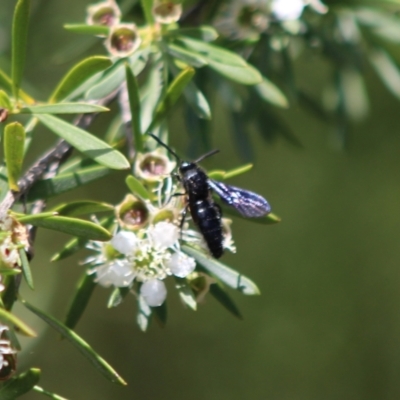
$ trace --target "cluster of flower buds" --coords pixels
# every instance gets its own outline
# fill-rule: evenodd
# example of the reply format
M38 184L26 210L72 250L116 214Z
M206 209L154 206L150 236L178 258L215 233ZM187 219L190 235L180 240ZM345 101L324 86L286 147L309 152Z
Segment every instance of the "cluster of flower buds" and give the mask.
M135 23L121 23L121 12L115 0L106 0L96 4L90 5L87 9L87 14L86 23L89 25L102 25L110 28L105 42L106 49L111 55L117 57L127 57L134 53L140 46L142 42L140 33ZM159 0L161 1L155 1L152 10L153 17L156 23L161 24L168 24L176 22L180 19L182 12L182 5L173 1Z
M6 380L15 372L16 368L16 351L12 347L10 340L8 339L8 335L9 329L6 325L0 324L0 380Z
M168 295L164 280L169 276L183 279L201 299L211 280L203 274L195 271L196 261L182 250L182 245L188 244L207 253L208 251L201 234L190 228L187 222L180 226L182 213L186 206L184 196L172 196L179 191L170 174L176 166L176 162L169 160L162 150L158 149L144 154L138 154L134 167L135 175L145 187L149 188L150 199L145 199L129 194L125 198L116 208L116 218L115 233L111 241L105 243L91 242L88 247L98 253L85 260L90 265L88 273L95 274L96 282L105 287L128 287L145 301L148 306L154 307L162 305ZM224 247L235 252L230 229L231 220L223 219L225 234Z

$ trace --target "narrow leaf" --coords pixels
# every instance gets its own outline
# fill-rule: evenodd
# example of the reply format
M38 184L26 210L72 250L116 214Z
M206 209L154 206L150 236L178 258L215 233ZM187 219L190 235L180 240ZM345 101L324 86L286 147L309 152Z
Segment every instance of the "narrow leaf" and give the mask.
M206 42L211 42L218 38L218 33L215 29L210 26L202 26L194 28L178 28L180 29L169 30L165 35L173 37L180 36L188 36Z
M153 4L153 0L141 0L141 4L146 21L148 25L152 25L154 24L154 20L152 10Z
M88 241L87 239L83 238L74 238L69 241L65 245L60 252L58 252L52 256L51 260L52 262L59 261L70 256L74 254L83 248L84 248Z
M15 9L12 28L12 73L13 91L14 97L18 100L20 86L25 65L28 34L29 18L30 0L18 0Z
M140 97L139 90L135 75L133 74L132 70L128 64L125 64L125 68L130 109L131 113L131 121L132 131L134 136L135 146L135 150L139 152L143 152L143 141L141 129L141 120L140 116L141 114Z
M58 195L67 191L72 190L102 177L106 175L110 172L110 169L98 165L80 169L76 171L63 173L53 178L38 181L31 189L28 193L27 201L31 202L40 199Z
M208 64L207 58L206 58L200 54L195 52L176 45L171 43L165 46L165 50L173 57L182 61L185 63L197 68L203 67Z
M12 79L5 73L0 68L0 87L2 87L6 92L11 93L13 90L13 86ZM35 100L33 99L21 89L19 91L19 98L21 98L25 103L30 104L34 104Z
M185 304L191 309L195 311L197 310L197 304L195 295L193 291L189 285L187 283L185 279L180 278L176 278L176 282L175 286L178 291L181 301Z
M238 308L229 295L217 284L213 284L211 285L210 286L210 294L225 308L236 317L240 319L244 319L243 318Z
M259 71L255 68L249 64L245 67L241 66L235 66L214 61L215 60L210 60L209 65L210 67L220 74L233 81L246 85L254 85L262 82L262 77Z
M112 292L108 300L107 304L107 308L111 308L116 307L121 304L124 298L129 294L130 290L128 287L122 287L120 288L115 288Z
M230 287L238 290L247 295L257 295L260 293L258 288L255 283L248 278L241 274L218 261L191 247L185 245L183 247L183 251L194 258L200 265L218 279Z
M4 384L0 389L0 396L1 400L14 400L19 397L30 391L39 381L41 373L40 369L32 368L24 372L4 383Z
M51 210L59 214L59 215L72 216L76 216L86 214L92 214L100 212L110 211L114 211L114 206L110 204L106 203L87 200L79 201L61 204Z
M101 56L92 56L87 58L76 65L67 73L56 88L51 96L49 101L54 103L66 98L72 92L79 86L93 75L110 67L112 64L111 60L107 57Z
M17 122L8 124L5 128L4 133L4 154L7 167L8 175L8 183L11 190L15 191L19 191L18 185L17 183L21 173L24 153L25 131L22 125Z
M181 95L183 91L187 85L193 77L195 72L193 68L186 68L175 78L169 86L164 97L160 101L155 111L154 118L147 131L148 132L152 131L155 126L164 118L171 109Z
M223 179L227 179L235 177L245 173L249 171L253 168L253 164L249 163L251 164L246 164L244 165L228 171L225 173Z
M189 104L195 112L199 118L210 120L211 118L211 110L208 102L204 95L193 82L189 82L184 90L184 94L185 98Z
M17 327L21 333L29 337L35 337L37 336L34 330L27 325L27 324L10 312L9 312L2 308L0 308L0 320L8 325Z
M12 111L12 106L11 101L8 95L4 90L0 90L0 108L4 108L10 111L11 109Z
M167 302L165 301L164 300L163 304L157 307L151 307L152 311L152 313L156 319L157 322L160 327L165 327L165 326L167 322L168 313L167 310Z
M33 290L34 290L34 286L32 274L27 256L25 250L22 248L19 249L19 254L21 261L22 271L25 279L29 287Z
M96 286L96 282L94 282L93 275L89 275L85 270L78 283L72 300L68 309L65 321L65 326L71 329L74 329L84 312Z
M267 102L282 108L288 108L289 104L288 100L282 91L274 84L266 78L262 76L262 82L256 85L255 84L255 89L260 97Z
M54 400L69 400L56 394L48 391L36 385L36 386L33 387L33 390L50 398Z
M100 25L96 25L76 24L66 24L63 28L71 32L81 34L98 35L102 35L107 36L109 32L109 28L108 26Z
M126 184L133 194L139 197L144 200L147 200L151 198L151 195L143 185L138 179L131 175L129 175L126 179Z
M99 225L92 222L80 219L61 216L50 216L39 214L32 215L29 215L18 219L21 223L28 224L48 229L54 230L75 236L87 238L91 240L106 241L111 239L112 235L104 228Z
M220 204L221 207L223 212L223 215L228 215L230 216L239 218L249 222L255 223L263 225L268 225L275 224L281 222L281 218L278 216L272 213L270 213L262 217L258 218L247 218L242 215L236 211L231 207L227 206L223 204Z
M93 113L106 112L110 110L108 108L93 104L85 103L80 103L60 103L56 104L36 105L22 108L19 112L22 114L72 114Z
M144 332L148 329L151 320L152 310L141 295L139 295L138 298L138 307L137 322L140 329Z
M130 164L123 154L113 148L103 141L83 130L65 121L53 116L44 114L39 114L35 116L53 132L65 140L88 157L95 160L97 163L113 169L126 169L130 167Z
M108 379L114 383L122 385L126 385L126 383L120 375L101 357L92 349L90 345L74 332L59 321L23 300L22 302L26 307L59 333L73 345L74 345L76 349L94 365L96 369Z

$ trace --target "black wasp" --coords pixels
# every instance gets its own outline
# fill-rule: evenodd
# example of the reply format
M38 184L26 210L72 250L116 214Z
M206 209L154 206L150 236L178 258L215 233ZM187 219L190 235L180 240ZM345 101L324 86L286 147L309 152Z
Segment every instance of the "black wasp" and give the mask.
M218 152L218 150L214 150L204 155L192 162L182 161L178 155L157 137L153 134L149 133L159 144L167 149L177 160L179 164L179 174L178 178L182 183L184 187L188 202L188 206L193 220L202 234L213 257L220 258L223 253L223 230L221 220L222 216L221 207L212 199L212 190L227 204L233 207L241 214L246 217L260 217L270 213L271 208L268 202L261 196L253 192L219 182L209 178L207 174L196 164L205 158ZM183 223L185 216L184 214L182 222Z

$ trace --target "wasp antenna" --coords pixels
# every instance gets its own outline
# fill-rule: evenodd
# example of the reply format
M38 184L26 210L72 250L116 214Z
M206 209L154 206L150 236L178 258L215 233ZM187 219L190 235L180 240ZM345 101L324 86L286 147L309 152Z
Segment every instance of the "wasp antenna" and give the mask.
M161 141L161 139L156 136L152 133L148 133L148 135L152 137L155 140L162 146L168 150L177 160L179 162L181 161L179 156L167 145Z
M211 156L219 152L221 150L216 149L214 150L213 150L201 156L196 160L193 162L197 163L205 159L206 158Z

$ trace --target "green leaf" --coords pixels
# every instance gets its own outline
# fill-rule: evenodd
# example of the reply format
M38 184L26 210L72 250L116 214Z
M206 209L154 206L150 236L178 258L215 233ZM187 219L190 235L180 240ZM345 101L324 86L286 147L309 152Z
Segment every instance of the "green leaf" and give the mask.
M170 30L165 34L170 37L183 36L189 36L200 40L204 42L211 42L215 40L219 36L217 31L213 27L209 26L202 26L194 28L182 28Z
M148 25L152 25L154 24L154 20L152 10L153 4L153 0L141 0L141 4L146 21Z
M0 87L4 88L9 94L13 91L13 86L11 78L0 69ZM19 98L21 98L25 103L30 104L34 104L35 100L33 99L21 89L19 91Z
M165 327L165 326L167 322L167 318L168 314L167 309L167 302L165 301L164 300L163 304L157 307L151 307L152 311L152 313L156 319L160 327Z
M108 108L93 104L85 103L78 103L62 103L54 104L36 105L22 108L19 112L22 114L71 114L92 113L96 113L109 111Z
M185 63L197 68L203 67L208 64L207 58L198 53L181 47L171 43L165 46L165 50L173 57L182 61Z
M92 56L87 58L74 66L63 78L50 97L50 102L55 103L64 99L78 87L93 75L110 67L112 64L111 60L107 57L101 56Z
M6 276L10 276L19 275L22 271L18 269L13 268L9 268L5 267L6 268L0 268L0 274Z
M185 98L189 104L195 112L199 118L210 120L211 118L211 110L208 102L204 95L193 82L189 82L184 90L184 94Z
M101 25L97 25L75 24L66 24L65 26L64 24L64 29L74 33L81 34L98 35L107 36L109 32L109 27L107 26Z
M74 329L84 312L90 299L93 292L96 286L96 283L93 278L93 275L89 275L85 270L78 283L72 300L68 309L65 321L65 325L70 329Z
M281 222L281 218L276 215L272 213L270 213L262 217L258 218L249 218L245 217L236 211L231 207L221 204L221 207L224 215L227 215L239 218L249 222L255 223L263 225L268 225L275 224Z
M0 396L1 400L14 400L19 397L30 391L39 381L41 373L40 369L32 368L25 372L18 375L12 378L3 384L0 389Z
M121 304L124 298L128 295L130 291L130 287L122 287L120 288L115 288L112 292L108 300L107 307L107 308L111 308L116 307Z
M137 322L140 329L144 332L148 329L151 320L152 310L150 306L149 306L141 295L138 295L138 307Z
M66 244L62 249L61 251L53 255L50 261L55 262L55 261L59 261L72 255L83 248L84 248L88 241L87 239L83 238L74 238L69 241Z
M20 86L25 65L28 34L29 18L30 0L18 0L15 9L12 28L12 73L13 91L14 97L18 100Z
M21 264L24 277L29 287L33 290L34 290L34 286L32 274L27 256L25 251L22 247L19 250L19 255L21 260Z
M288 100L282 91L274 84L266 78L262 76L262 82L256 85L255 84L255 89L260 97L267 102L282 108L288 108L289 104Z
M141 117L140 119L141 112L140 99L139 88L137 83L136 78L128 64L125 64L125 67L127 86L131 115L131 122L132 130L134 137L135 145L135 149L138 153L143 151L143 141L141 129Z
M48 391L36 385L36 386L33 387L33 390L48 397L49 397L54 400L69 400L56 394Z
M87 238L91 240L106 241L111 239L112 235L104 228L99 225L92 222L80 219L61 216L48 216L48 213L44 213L40 214L28 215L17 219L22 223L58 231L75 236Z
M21 173L23 161L24 154L25 132L24 127L17 122L8 124L5 128L4 133L4 155L8 173L8 183L11 190L15 191L19 191L18 185L17 183Z
M0 308L0 320L8 325L17 327L21 333L29 337L35 337L37 336L34 330L28 326L28 325L13 314L9 312L2 308Z
M58 195L65 192L76 188L100 178L106 175L110 172L110 169L98 165L96 166L92 166L80 169L76 171L63 173L53 178L38 181L31 189L28 193L27 197L27 201L31 202L40 199Z
M226 285L240 291L246 295L257 295L260 293L258 288L255 283L248 278L241 274L218 261L191 247L185 245L183 247L183 251L195 259L201 266Z
M244 319L243 318L238 308L229 295L217 284L211 284L210 287L209 291L212 296L225 308L236 317L240 319Z
M197 310L197 304L196 297L193 291L189 285L187 283L185 279L179 278L175 278L176 282L175 286L178 291L181 301L185 304L191 309L195 311Z
M233 169L228 171L223 171L219 170L215 171L210 171L208 174L209 177L216 180L223 180L232 178L243 174L249 171L253 168L253 164L250 163Z
M235 66L214 61L215 60L209 60L209 66L213 69L220 74L233 81L246 85L254 85L262 82L262 77L259 71L251 65L247 64L247 66Z
M92 349L90 345L74 332L59 321L23 300L21 301L26 307L59 333L66 339L85 357L90 361L99 372L112 382L122 385L126 385L126 383L120 375L101 357Z
M78 201L67 203L61 204L51 210L52 211L58 213L59 215L72 216L76 216L86 214L92 214L100 212L112 211L114 210L114 206L110 204L106 203L87 200L81 200L83 201Z
M193 77L195 73L194 69L188 67L183 70L172 82L167 89L166 93L160 101L155 111L154 118L147 131L148 132L152 131L154 127L158 125L161 120L166 116L178 99L187 85Z
M4 108L10 111L13 107L12 106L11 101L8 95L4 90L0 90L0 108Z
M113 148L103 141L87 132L65 121L53 116L44 114L39 114L35 116L48 128L63 139L90 158L93 159L100 164L113 169L126 169L130 167L130 164L123 154Z
M18 292L17 277L15 276L9 276L6 287L2 293L1 299L3 304L1 304L2 308L4 304L5 311L6 310L11 310L15 301L17 300ZM20 278L18 276L18 282Z
M144 200L147 200L151 198L151 195L143 185L138 179L131 175L129 175L126 179L126 184L133 194L139 197Z

